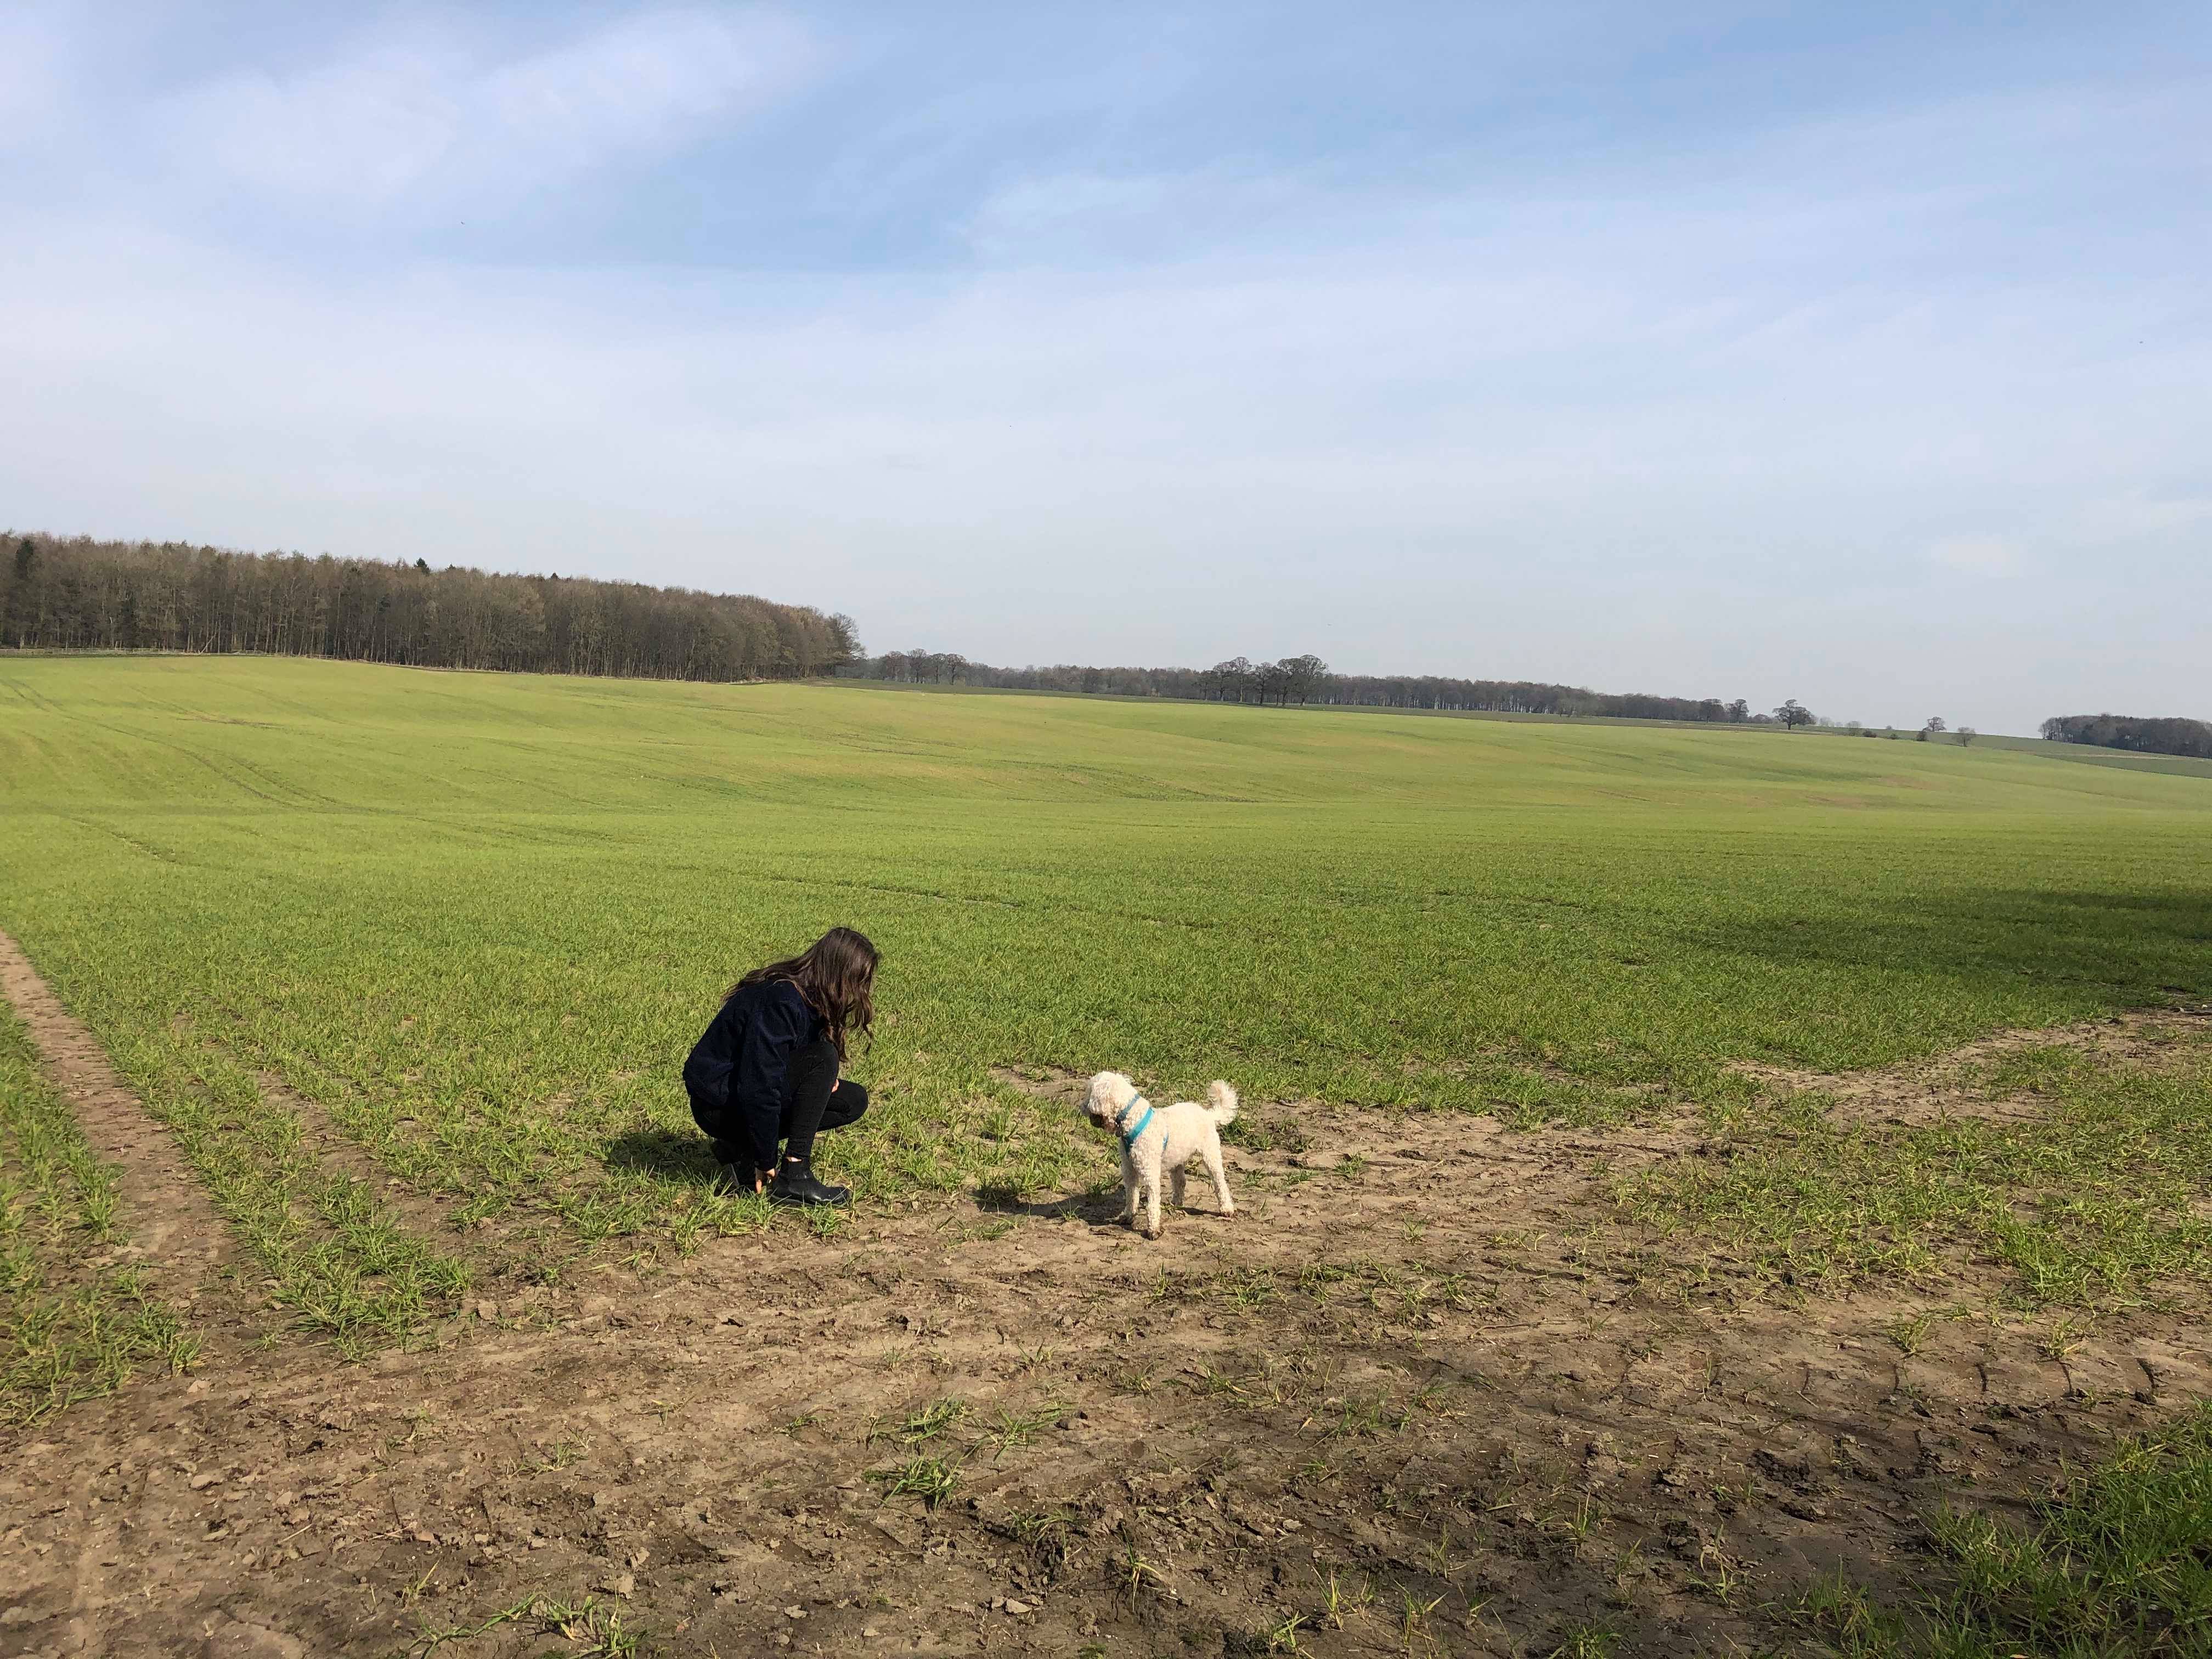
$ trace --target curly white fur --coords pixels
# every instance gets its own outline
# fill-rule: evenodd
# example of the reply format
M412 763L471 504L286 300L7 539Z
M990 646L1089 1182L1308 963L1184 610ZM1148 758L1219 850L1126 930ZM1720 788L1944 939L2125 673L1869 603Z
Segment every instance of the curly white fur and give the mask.
M1161 1188L1164 1172L1171 1179L1175 1206L1184 1206L1185 1170L1192 1158L1201 1158L1214 1184L1221 1214L1232 1217L1236 1211L1226 1179L1219 1130L1236 1118L1238 1096L1227 1083L1218 1080L1208 1085L1206 1103L1152 1103L1148 1123L1137 1087L1127 1075L1114 1072L1103 1072L1093 1077L1082 1109L1095 1124L1112 1129L1122 1141L1123 1220L1134 1223L1141 1202L1146 1213L1143 1231L1148 1237L1158 1238L1161 1229ZM1132 1139L1126 1132L1143 1123L1142 1130Z

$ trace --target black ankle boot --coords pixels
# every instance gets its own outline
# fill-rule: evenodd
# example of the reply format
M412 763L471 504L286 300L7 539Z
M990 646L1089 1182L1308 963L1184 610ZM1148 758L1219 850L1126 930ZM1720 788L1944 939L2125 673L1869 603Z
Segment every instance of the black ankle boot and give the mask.
M849 1204L851 1194L848 1188L824 1184L815 1177L808 1164L787 1161L781 1165L769 1189L769 1197L775 1204L806 1206L842 1206Z

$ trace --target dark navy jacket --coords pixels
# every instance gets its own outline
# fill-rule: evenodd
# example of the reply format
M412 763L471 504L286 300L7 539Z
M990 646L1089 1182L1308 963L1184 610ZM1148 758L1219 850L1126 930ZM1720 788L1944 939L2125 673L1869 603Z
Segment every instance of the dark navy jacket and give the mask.
M824 1024L790 981L773 981L746 987L724 1003L690 1054L683 1071L699 1126L714 1139L750 1143L757 1168L769 1168L775 1163L790 1060L802 1045L823 1034Z

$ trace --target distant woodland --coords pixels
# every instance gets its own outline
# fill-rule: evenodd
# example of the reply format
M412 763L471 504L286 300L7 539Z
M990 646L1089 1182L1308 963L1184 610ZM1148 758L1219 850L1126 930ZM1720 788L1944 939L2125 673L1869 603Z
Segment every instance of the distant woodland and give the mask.
M2042 723L2041 736L2047 740L2096 745L2141 752L2212 759L2212 725L2191 719L2168 717L2132 717L2101 714L2052 718Z
M425 666L719 681L838 676L893 682L1276 705L1309 704L1763 725L1833 724L1795 705L1754 714L1746 701L1600 692L1566 684L1436 676L1339 674L1310 653L1267 661L1237 657L1208 667L991 666L954 653L917 649L866 656L849 617L752 597L558 575L514 575L428 563L242 552L177 543L124 543L0 532L0 647L66 650L130 650L290 654ZM2196 720L2096 714L2046 720L2045 738L2149 753L2212 758L2212 726Z
M843 676L902 683L963 684L998 688L1285 705L1292 703L1763 724L1778 723L1771 714L1753 714L1745 700L1692 699L1647 694L1607 694L1563 684L1427 676L1367 676L1334 673L1319 657L1307 655L1257 662L1239 656L1207 668L1049 666L1013 669L975 663L956 653L913 650L859 659L838 671Z
M722 681L825 674L856 656L860 646L849 618L753 598L578 578L491 574L461 567L283 554L252 554L181 544L116 543L8 532L0 557L0 644L22 648L157 650L290 654L428 666Z

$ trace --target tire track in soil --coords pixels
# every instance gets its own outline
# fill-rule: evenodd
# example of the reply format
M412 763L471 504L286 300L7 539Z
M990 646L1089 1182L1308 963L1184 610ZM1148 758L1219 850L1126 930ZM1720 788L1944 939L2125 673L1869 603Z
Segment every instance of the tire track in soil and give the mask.
M192 1377L143 1376L108 1398L76 1403L63 1419L0 1440L0 1654L166 1654L189 1650L169 1642L143 1647L112 1643L100 1613L145 1590L127 1520L119 1537L100 1470L116 1468L113 1457L84 1455L76 1431L81 1414L105 1410L139 1425L132 1437L144 1459L179 1472L191 1470L197 1437L176 1431L188 1416L217 1411L207 1372L233 1382L268 1368L261 1306L224 1272L243 1258L179 1143L118 1073L90 1030L69 1012L13 937L0 930L0 989L26 1025L47 1077L64 1096L93 1153L116 1175L126 1256L200 1345ZM41 1584L65 1592L64 1616L36 1619L31 1603ZM52 1538L31 1543L24 1534L34 1522L51 1528ZM222 1650L257 1659L262 1650Z
M51 1079L64 1092L94 1153L115 1170L133 1256L163 1297L184 1310L201 1297L215 1272L237 1260L236 1245L174 1136L153 1116L114 1068L93 1033L63 1005L14 938L0 931L0 988L27 1028Z
M514 1266L454 1226L451 1212L458 1201L447 1194L423 1193L390 1173L369 1149L344 1132L320 1103L301 1093L274 1072L258 1068L252 1073L264 1100L298 1119L304 1139L319 1163L367 1186L380 1207L393 1213L410 1232L434 1244L439 1252L467 1264L477 1283L511 1273Z

